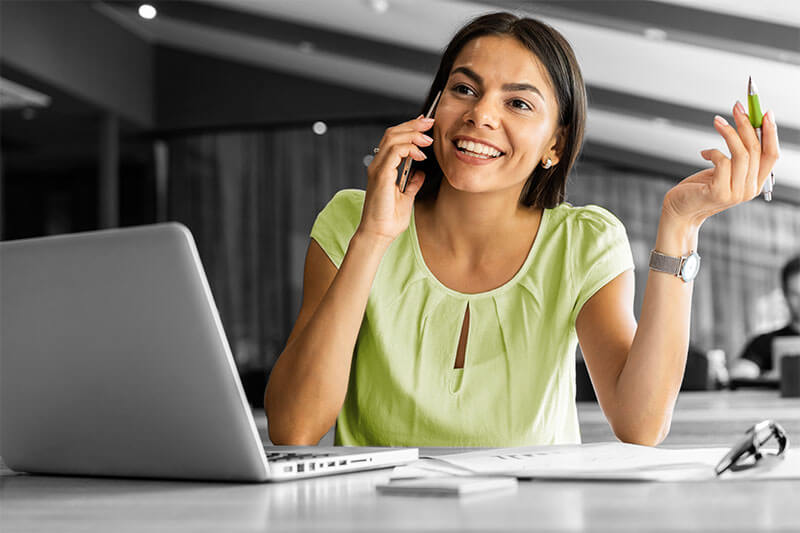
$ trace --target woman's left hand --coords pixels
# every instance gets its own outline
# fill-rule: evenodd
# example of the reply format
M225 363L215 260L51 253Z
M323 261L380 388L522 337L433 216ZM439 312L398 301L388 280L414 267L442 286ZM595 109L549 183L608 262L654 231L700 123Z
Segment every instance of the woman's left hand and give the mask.
M703 158L712 162L715 167L705 169L690 176L668 191L664 199L663 214L685 222L699 228L703 221L714 214L752 199L759 194L779 155L779 145L773 112L769 111L763 116L761 144L742 104L738 101L733 110L736 129L719 116L714 119L714 127L723 136L731 154L730 159L718 149L708 149L700 152Z

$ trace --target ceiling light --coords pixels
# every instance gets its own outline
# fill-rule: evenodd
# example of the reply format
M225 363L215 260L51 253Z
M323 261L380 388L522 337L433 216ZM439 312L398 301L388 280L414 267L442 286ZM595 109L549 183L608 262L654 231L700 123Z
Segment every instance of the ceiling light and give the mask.
M323 135L325 134L327 130L327 125L324 123L326 122L318 121L313 124L312 129L316 135Z
M138 13L141 17L145 19L150 20L155 18L157 13L155 7L149 4L141 4L138 9Z
M662 41L667 39L667 32L659 28L650 27L645 29L643 33L646 38L652 40L658 40Z
M370 4L373 10L378 13L383 13L387 12L389 8L389 4L388 0L370 0Z

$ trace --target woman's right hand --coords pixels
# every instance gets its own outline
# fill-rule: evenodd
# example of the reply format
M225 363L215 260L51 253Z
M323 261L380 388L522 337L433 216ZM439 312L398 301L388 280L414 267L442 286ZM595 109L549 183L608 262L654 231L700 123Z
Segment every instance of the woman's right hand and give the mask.
M396 183L398 172L404 158L410 155L415 160L419 162L427 158L419 148L431 145L434 140L423 133L433 127L434 119L426 119L421 115L417 118L388 128L378 146L379 150L373 159L367 170L368 180L363 211L358 231L392 241L408 227L415 195L421 187L424 180L424 172L416 169L409 179L405 193L401 192L399 187Z

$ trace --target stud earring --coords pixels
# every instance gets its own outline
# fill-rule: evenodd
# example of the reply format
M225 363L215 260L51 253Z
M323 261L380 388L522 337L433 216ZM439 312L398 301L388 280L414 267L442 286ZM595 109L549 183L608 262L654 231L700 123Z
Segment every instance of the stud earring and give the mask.
M548 169L552 166L552 161L549 157L543 165L543 168Z

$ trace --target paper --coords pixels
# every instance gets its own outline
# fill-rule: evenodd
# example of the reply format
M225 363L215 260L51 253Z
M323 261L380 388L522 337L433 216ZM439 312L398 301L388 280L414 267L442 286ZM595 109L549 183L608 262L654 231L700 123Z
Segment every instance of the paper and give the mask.
M391 478L432 477L447 475L512 475L519 478L552 479L643 481L702 481L751 478L766 479L787 479L800 478L800 456L787 450L785 459L776 461L771 468L754 468L747 471L726 473L719 477L715 475L714 467L727 452L728 448L697 448L677 449L649 447L615 442L580 445L537 446L486 450L456 454L423 457L416 462L395 470Z

